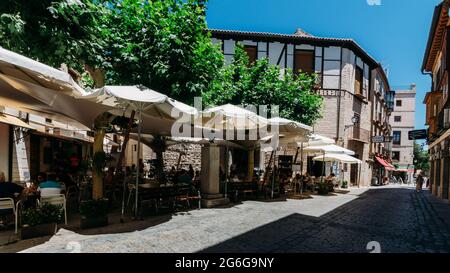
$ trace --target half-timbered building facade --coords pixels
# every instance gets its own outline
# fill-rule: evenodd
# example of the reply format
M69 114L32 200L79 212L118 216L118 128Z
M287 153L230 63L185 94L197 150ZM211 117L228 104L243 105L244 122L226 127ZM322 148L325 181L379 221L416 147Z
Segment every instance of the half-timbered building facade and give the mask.
M428 140L428 144L430 156L430 185L432 193L441 198L450 200L450 100L449 91L450 79L449 75L450 59L450 54L446 51L450 46L450 23L449 16L450 0L445 0L435 8L422 67L422 72L430 75L432 79L431 91L426 94L424 101L427 109L426 116L426 123L429 127Z
M293 34L284 34L211 29L213 43L220 44L226 62L231 64L237 42L243 44L251 62L257 59L267 58L270 64L277 65L284 71L291 69L295 73L299 71L318 74L319 93L324 99L323 117L314 124L313 128L316 133L335 139L338 144L355 152L357 157L363 161L360 171L357 165L343 166L344 179L355 185L360 182L364 185L368 185L371 180L373 171L370 156L371 135L375 133L372 129L372 108L373 82L372 75L374 70L380 68L379 64L352 39L346 39L315 37L299 29ZM388 120L384 115L381 124ZM384 72L381 68L380 72L385 78ZM329 168L326 172L332 172Z

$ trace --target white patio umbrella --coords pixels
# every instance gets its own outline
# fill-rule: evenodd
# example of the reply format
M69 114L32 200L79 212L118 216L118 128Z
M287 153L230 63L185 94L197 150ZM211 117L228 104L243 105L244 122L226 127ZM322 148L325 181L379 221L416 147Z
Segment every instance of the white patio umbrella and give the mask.
M314 129L310 126L291 120L284 118L278 117L273 118L269 119L269 125L274 125L278 126L278 129L280 133L290 134L302 134L309 135L310 132Z
M171 146L183 143L188 144L193 144L206 145L210 143L210 140L206 138L184 137L168 137L166 141L167 146ZM214 142L216 145L224 147L230 147L239 149L246 150L246 147L233 142L221 139L215 139ZM141 139L142 143L150 147L154 139L153 135L145 134L141 134ZM136 140L138 139L137 133L130 134L130 138Z
M360 179L361 167L362 161L358 159L347 154L339 153L327 153L322 156L318 156L313 158L313 161L332 162L337 162L351 164L358 164L358 169L360 170L358 180Z
M354 155L355 153L356 152L350 150L333 144L334 145L314 146L309 146L303 149L305 152L310 153L321 153L322 155L323 168L322 169L322 179L325 172L325 161L326 163L325 156L327 154L337 154Z
M0 96L1 104L13 108L26 112L43 116L59 120L78 127L80 122L87 129L92 128L95 118L105 112L113 109L110 107L83 100L79 100L75 97L86 95L85 91L75 83L71 76L66 72L62 71L0 47Z
M251 130L266 126L268 125L269 121L265 118L260 116L254 112L244 108L230 104L225 104L225 105L209 108L202 112L201 121L200 121L203 127L219 130Z
M332 144L334 145L313 146L309 146L304 148L304 151L310 153L340 153L350 155L355 155L355 152L351 150L344 148L340 146L336 145Z
M0 47L0 69L1 73L20 80L27 82L53 90L69 93L75 92L80 95L82 95L86 93L73 79L68 73L54 68L24 56Z
M318 156L313 158L313 161L317 161L334 162L339 162L353 164L360 164L362 161L356 158L346 154L337 154L327 153L324 155Z
M225 105L209 108L203 111L201 119L196 121L197 124L200 123L202 127L205 127L220 133L223 135L223 132L232 132L234 138L234 132L246 132L244 131L252 132L258 139L258 128L268 127L269 121L265 118L260 116L256 113L247 109L230 104L225 104ZM228 175L228 168L226 168L225 175L226 178L225 183L225 198L227 193ZM227 155L226 160L226 166L230 163ZM226 146L226 153L228 156L228 146Z
M83 99L94 101L100 104L105 105L119 109L124 112L136 111L139 119L137 135L138 144L137 149L137 161L139 161L141 147L141 136L143 125L145 124L144 132L149 133L154 133L170 135L174 124L179 121L180 114L188 117L188 120L194 120L198 110L185 104L172 99L165 95L144 86L133 85L135 86L106 86L95 91L94 93L84 96ZM139 168L137 168L135 190L135 215L137 218L138 208ZM114 114L120 114L120 111L116 110ZM162 131L161 128L165 128L166 131ZM122 215L124 210L122 205Z
M312 134L309 139L305 146L319 146L330 145L335 144L335 140L332 139L327 137L316 134Z

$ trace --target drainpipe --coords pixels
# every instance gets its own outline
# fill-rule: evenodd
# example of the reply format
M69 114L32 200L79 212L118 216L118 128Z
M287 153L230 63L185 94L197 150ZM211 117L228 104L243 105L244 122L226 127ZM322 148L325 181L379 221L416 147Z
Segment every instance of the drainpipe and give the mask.
M338 142L340 133L340 124L341 106L341 90L339 90L339 93L337 97L337 120L336 125L337 123L336 136L336 142Z

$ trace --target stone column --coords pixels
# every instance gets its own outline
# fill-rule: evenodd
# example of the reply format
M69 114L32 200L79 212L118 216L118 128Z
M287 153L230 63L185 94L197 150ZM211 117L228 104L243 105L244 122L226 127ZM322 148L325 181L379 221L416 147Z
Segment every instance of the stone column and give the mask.
M443 160L443 168L442 183L441 181L442 185L441 194L443 199L448 199L449 195L448 196L449 188L449 177L450 161L449 157L446 156Z
M430 160L430 177L427 179L430 179L430 183L429 181L430 186L430 190L433 194L435 186L434 185L434 181L435 181L434 177L435 173L434 168L434 160Z
M220 153L220 148L215 144L210 144L202 147L201 152L202 155L201 160L201 184L202 206L209 208L229 203L229 200L227 198L223 198L223 194L220 193L219 182Z

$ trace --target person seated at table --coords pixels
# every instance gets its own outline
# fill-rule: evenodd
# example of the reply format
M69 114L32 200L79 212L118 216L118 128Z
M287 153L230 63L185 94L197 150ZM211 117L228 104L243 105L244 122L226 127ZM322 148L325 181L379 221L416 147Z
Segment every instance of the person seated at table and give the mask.
M78 172L79 164L79 159L76 153L72 153L72 154L69 159L70 163L70 170L72 174L74 174Z
M63 189L67 189L71 186L73 186L78 189L78 187L76 183L73 178L72 174L71 174L67 172L63 172L65 173L60 173L57 177L57 182L58 182L62 183Z
M325 181L333 181L335 178L335 174L333 173L332 172L329 176L325 177Z
M200 176L200 171L198 170L196 170L194 176L193 180L192 181L194 186L198 187L199 186L201 177Z
M192 180L194 177L195 173L192 165L191 164L189 165L188 174L191 178Z
M44 196L48 196L61 194L62 187L61 183L57 182L57 179L56 174L52 173L47 175L47 181L41 183L38 188L38 192L40 192L41 197Z
M177 175L177 172L175 166L172 166L169 172L168 173L168 179L172 182L176 181L175 179Z
M333 187L337 184L336 182L336 178L334 173L331 173L330 175L325 178L325 182L329 184L331 186L329 187L335 188Z
M183 184L190 184L188 185L192 184L192 180L187 171L186 170L182 170L181 174L178 177L178 178L177 182Z
M303 189L303 180L301 175L299 174L301 173L296 173L295 177L293 178L293 182L292 180L295 189Z
M24 191L23 187L15 183L9 182L6 181L6 178L4 172L0 172L0 198L11 198L16 202L20 197ZM11 209L0 209L0 225L4 225L4 223L9 223L13 218L13 214L12 216L13 210Z
M41 183L46 181L47 177L45 173L41 172L39 173L38 174L36 178L36 184L39 185Z
M126 183L131 183L133 179L133 175L130 167L128 166L127 165L125 169L125 173L124 176L125 174L124 180L125 178Z
M113 178L114 180L114 175L115 167L110 167L109 166L108 171L105 177L104 178L104 185L107 186L112 186L114 181Z
M15 183L6 181L6 178L4 172L0 172L0 198L9 198L16 199L21 195L25 188Z
M279 180L279 186L281 193L285 193L286 189L286 185L290 184L289 183L289 178L285 175L280 175L278 182Z

